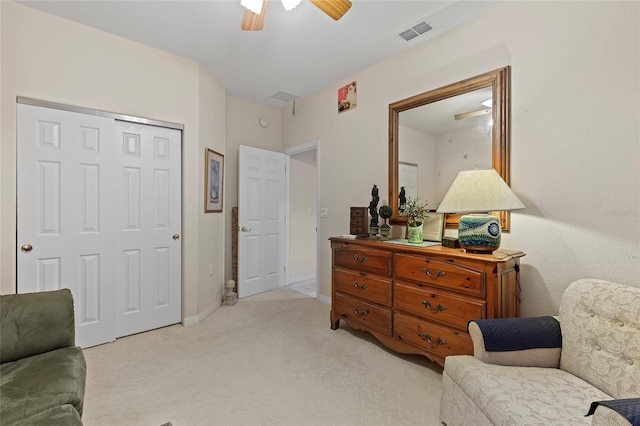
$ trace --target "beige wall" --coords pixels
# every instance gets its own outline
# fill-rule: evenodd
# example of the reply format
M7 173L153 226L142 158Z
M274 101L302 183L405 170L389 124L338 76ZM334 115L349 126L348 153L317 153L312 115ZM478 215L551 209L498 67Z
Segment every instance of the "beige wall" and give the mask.
M15 288L15 99L17 95L185 124L183 158L183 317L199 317L217 306L224 278L231 278L231 207L237 205L237 150L243 144L277 151L313 140L322 141L320 207L329 207L330 217L319 219L318 236L321 242L319 279L321 295L330 295L330 260L328 237L348 232L350 205L368 206L372 184L379 185L382 205L387 201L387 129L389 103L505 65L512 65L512 186L528 208L512 215L512 232L503 236L503 247L525 250L522 272L523 315L556 313L561 292L575 278L593 276L635 285L640 267L640 134L636 118L640 115L639 58L640 4L633 2L533 2L508 2L487 15L345 79L297 103L295 117L290 110L265 107L225 96L223 87L196 62L8 2L0 2L0 168L0 293L12 292ZM226 155L224 214L203 214L203 166L205 146ZM355 79L358 83L358 108L337 115L337 88ZM266 130L257 125L262 115L272 122ZM208 276L209 265L214 264L214 276Z
M198 214L200 218L198 229L199 237L198 265L199 277L197 308L201 318L221 304L224 288L225 252L225 213L213 213L201 214L204 210L204 189L202 184L193 185L194 195L198 200ZM200 153L195 156L201 163L194 166L199 174L199 182L204 182L205 175L204 162L204 151L208 148L225 155L226 127L226 93L224 87L205 69L199 64L199 137ZM223 196L226 195L226 180L223 176ZM228 209L223 200L223 212ZM214 274L210 274L210 265ZM183 196L183 202L187 201Z
M11 2L0 2L1 18L1 125L0 164L2 171L0 207L1 252L0 261L0 293L15 292L15 247L16 199L15 186L16 96L26 97L183 124L183 239L183 318L197 318L204 310L220 305L224 274L207 275L210 263L222 271L225 253L220 247L224 240L223 217L203 214L203 182L204 148L208 147L225 154L225 89L196 62L66 20Z
M507 2L484 17L471 21L452 31L354 75L348 76L329 88L297 102L295 116L283 115L283 146L293 146L301 140L322 140L320 206L330 208L330 218L320 220L318 238L326 243L321 246L319 278L321 295L330 295L330 252L328 238L349 231L349 205L368 205L372 183L380 187L381 203L387 200L387 165L388 103L506 65L512 65L512 186L528 208L512 214L512 233L503 235L503 247L526 251L522 269L522 312L525 316L557 313L560 295L570 282L581 277L597 277L639 286L640 258L640 138L638 120L640 115L639 56L640 49L639 2L535 2ZM358 85L358 108L341 114L336 113L337 88L355 79Z

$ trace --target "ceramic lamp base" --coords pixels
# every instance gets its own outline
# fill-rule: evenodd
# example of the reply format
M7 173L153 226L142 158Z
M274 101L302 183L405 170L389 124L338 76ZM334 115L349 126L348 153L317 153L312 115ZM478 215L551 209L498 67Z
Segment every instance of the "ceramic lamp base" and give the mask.
M490 253L496 250L500 247L501 237L501 227L499 221L495 216L484 214L470 214L461 217L459 223L459 230L458 237L460 246L468 252L475 253Z

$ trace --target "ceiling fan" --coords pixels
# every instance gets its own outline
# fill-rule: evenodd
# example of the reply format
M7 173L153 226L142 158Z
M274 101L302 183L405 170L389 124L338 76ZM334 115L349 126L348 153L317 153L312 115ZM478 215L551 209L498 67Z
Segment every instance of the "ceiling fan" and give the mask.
M453 115L456 121L474 117L489 114L492 112L492 99L490 98L480 103L487 108L485 108L468 112Z
M264 21L268 0L241 0L241 4L246 8L241 26L241 29L245 31L261 31L264 26ZM308 0L313 4L333 19L337 21L349 10L352 4L350 0ZM287 11L291 10L297 6L301 0L282 0L283 5Z
M487 108L485 109L484 109L473 111L457 114L454 115L454 118L456 121L478 116L488 114L492 112L492 108Z

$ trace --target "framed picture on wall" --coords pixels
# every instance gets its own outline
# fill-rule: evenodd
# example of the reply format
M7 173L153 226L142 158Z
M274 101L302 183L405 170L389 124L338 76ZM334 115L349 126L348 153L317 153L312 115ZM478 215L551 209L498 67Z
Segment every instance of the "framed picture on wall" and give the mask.
M430 241L441 242L443 234L445 221L445 213L428 212L429 217L424 220L423 227L423 240Z
M224 164L224 156L210 149L206 149L205 154L205 213L214 212L222 212L223 206L223 186Z
M338 111L339 113L356 108L357 104L357 87L356 80L338 89Z

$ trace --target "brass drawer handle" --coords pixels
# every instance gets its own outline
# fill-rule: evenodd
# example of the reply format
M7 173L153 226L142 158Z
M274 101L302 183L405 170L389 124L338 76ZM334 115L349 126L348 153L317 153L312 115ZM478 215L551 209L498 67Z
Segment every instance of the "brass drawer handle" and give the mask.
M421 338L425 341L431 344L431 348L434 348L439 345L440 346L446 345L447 343L446 341L439 337L437 339L435 343L433 343L432 338L428 333L420 334L419 332L418 335Z
M435 313L442 312L448 309L443 305L439 303L435 308L430 307L432 306L430 302L428 301L422 301L421 303L428 309L432 312Z
M422 334L418 333L418 336L424 340L430 343L431 343L431 337L430 335L426 333Z
M355 256L354 254L352 258L356 261L358 261L362 263L367 261L368 260L367 257L359 258L357 254Z
M355 315L359 315L363 317L364 317L370 314L370 311L368 310L362 311L364 312L359 312L357 308L358 307L354 307L353 309L352 307L352 311Z
M434 276L431 272L430 268L422 268L422 271L428 276L433 278L435 277L436 278L441 277L446 275L445 271L437 270Z
M365 284L362 284L360 287L357 281L355 281L352 283L353 287L362 289L363 290L367 289L369 287Z

